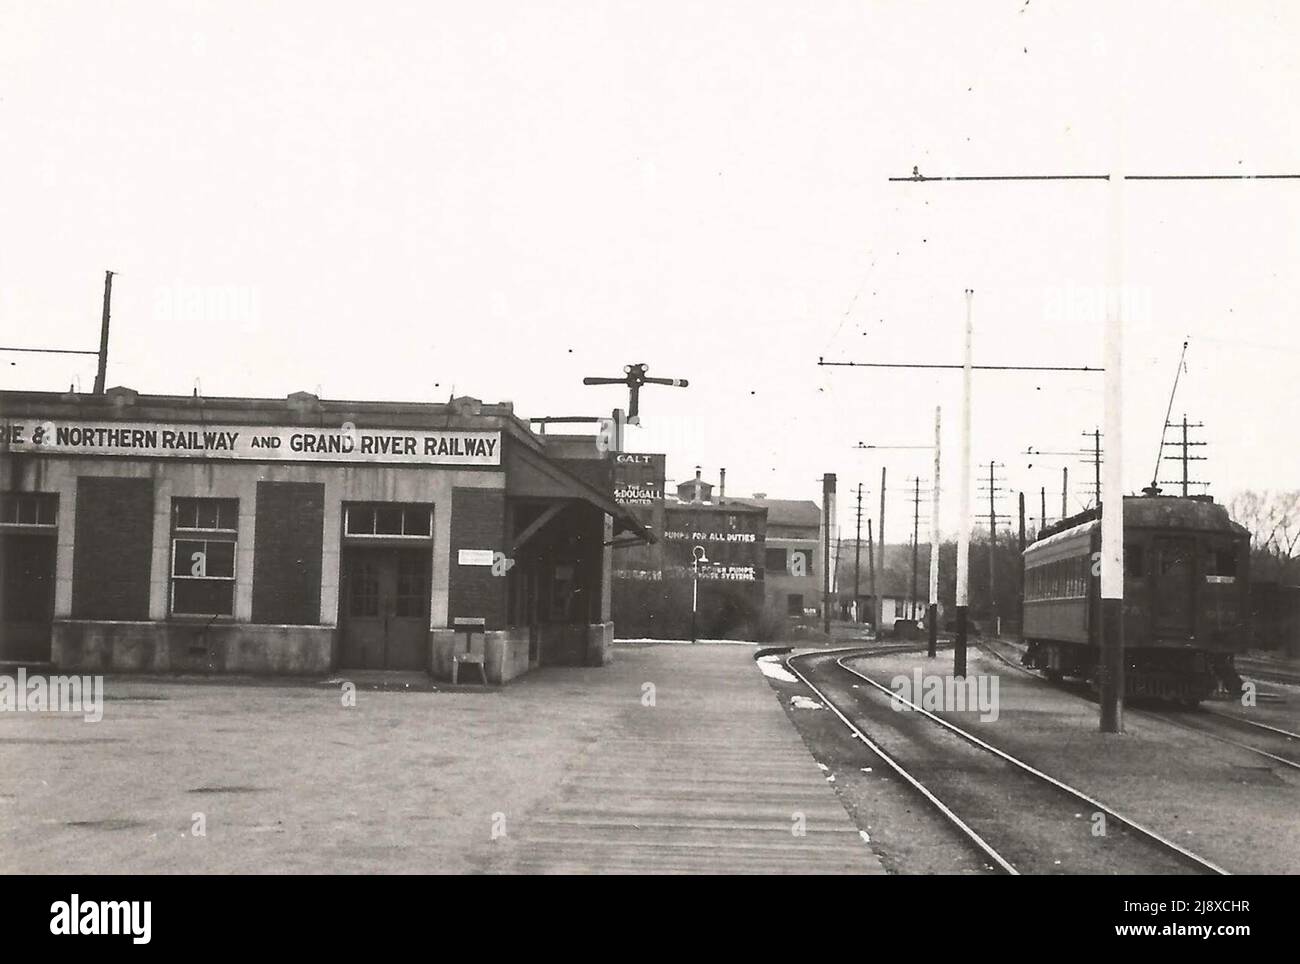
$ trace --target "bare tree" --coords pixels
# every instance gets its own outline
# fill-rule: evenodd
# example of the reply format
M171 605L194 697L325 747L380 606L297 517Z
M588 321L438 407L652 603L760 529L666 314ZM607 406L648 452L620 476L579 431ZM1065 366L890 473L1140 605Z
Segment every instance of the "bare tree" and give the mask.
M1228 503L1228 510L1233 519L1248 529L1252 542L1252 557L1258 577L1287 581L1300 573L1300 490L1264 491L1245 490L1235 495Z

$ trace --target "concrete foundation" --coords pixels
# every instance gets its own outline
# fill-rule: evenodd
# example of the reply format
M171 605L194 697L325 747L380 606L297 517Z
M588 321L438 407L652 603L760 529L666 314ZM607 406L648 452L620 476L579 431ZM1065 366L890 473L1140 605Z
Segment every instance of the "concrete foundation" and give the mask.
M58 620L53 623L51 661L59 670L164 673L178 672L314 675L329 673L334 663L335 627L284 625Z

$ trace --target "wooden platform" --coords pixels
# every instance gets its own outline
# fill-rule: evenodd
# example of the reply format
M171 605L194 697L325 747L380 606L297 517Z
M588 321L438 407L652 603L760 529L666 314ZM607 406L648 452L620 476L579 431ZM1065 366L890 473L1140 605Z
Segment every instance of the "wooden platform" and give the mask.
M752 647L728 645L618 647L615 663L585 678L583 693L555 698L624 702L609 718L609 724L562 779L557 798L515 827L507 871L537 873L884 873L788 719L773 690L752 663Z

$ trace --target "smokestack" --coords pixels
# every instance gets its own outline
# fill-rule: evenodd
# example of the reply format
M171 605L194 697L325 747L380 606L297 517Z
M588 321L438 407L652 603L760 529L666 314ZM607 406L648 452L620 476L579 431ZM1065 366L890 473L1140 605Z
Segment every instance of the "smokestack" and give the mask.
M725 497L725 489L726 469L720 467L718 502L721 503Z

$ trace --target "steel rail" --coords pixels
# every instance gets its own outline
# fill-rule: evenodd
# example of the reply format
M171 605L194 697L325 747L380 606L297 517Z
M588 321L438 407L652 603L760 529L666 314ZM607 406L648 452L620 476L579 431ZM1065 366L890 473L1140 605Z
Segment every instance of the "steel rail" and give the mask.
M858 739L914 789L918 792L1002 871L1009 875L1019 875L1019 871L949 807L872 740L839 709L825 692L813 683L794 663L794 659L807 659L813 657L832 657L839 652L860 652L859 647L846 650L832 650L807 652L787 657L785 664L810 690L820 697L823 702Z
M1300 762L1279 756L1263 749L1226 737L1218 735L1175 718L1148 710L1132 707L1126 703L1126 710L1131 713L1136 713L1150 719L1156 719L1173 726L1264 757L1289 767L1300 770ZM1300 739L1300 735L1278 728L1210 710L1202 710L1206 715L1228 720L1247 726L1255 727L1294 739ZM996 650L986 645L980 645L980 649L1012 668L1036 679L1051 682L1028 668L1017 665Z
M1082 791L1038 769L910 701L879 683L845 664L845 656L836 660L837 665L875 688L914 710L968 742L991 753L1043 782L1047 783L1113 819L1138 834L1199 867L1220 875L1230 875L1229 871L1187 849L1119 812Z

